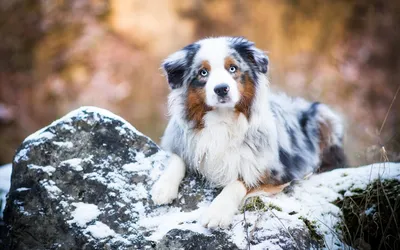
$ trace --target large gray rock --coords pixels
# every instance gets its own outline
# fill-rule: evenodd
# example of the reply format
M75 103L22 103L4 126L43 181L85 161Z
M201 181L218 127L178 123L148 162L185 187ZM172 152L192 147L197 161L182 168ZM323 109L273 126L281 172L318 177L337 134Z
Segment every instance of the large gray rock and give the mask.
M4 215L9 230L5 247L12 249L99 249L107 248L124 249L152 248L156 243L144 237L152 233L137 223L140 217L151 212L155 209L148 195L148 189L157 177L168 157L155 143L132 127L129 123L107 111L95 108L82 108L57 121L27 138L17 151L13 164L12 182ZM196 184L196 179L186 179L182 188L183 196L170 207L190 211L196 209L199 201L203 200L207 191L211 197L213 190L202 188L202 184ZM223 234L219 238L221 243L227 241L227 236ZM156 170L151 177L149 171ZM196 188L189 187L195 184Z
M198 218L219 191L208 186L201 178L192 174L186 177L181 185L179 198L172 204L164 206L154 206L149 196L149 189L160 174L169 156L153 142L122 119L105 110L87 107L76 110L45 128L28 137L18 149L13 162L12 181L4 216L8 231L3 249L177 249L244 249L251 245L253 249L301 249L325 247L332 249L339 249L345 246L334 230L336 224L340 222L341 210L331 202L343 197L352 187L363 188L372 178L399 178L400 165L391 164L392 171L381 174L381 167L365 167L356 170L339 170L313 177L309 180L297 183L289 193L250 201L245 206L246 212L236 215L231 228L211 231L196 223Z

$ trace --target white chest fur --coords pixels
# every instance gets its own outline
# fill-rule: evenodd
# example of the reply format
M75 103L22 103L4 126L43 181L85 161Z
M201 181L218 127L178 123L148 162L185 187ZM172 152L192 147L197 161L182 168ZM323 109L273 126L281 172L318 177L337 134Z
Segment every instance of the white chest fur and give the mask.
M243 114L238 114L230 110L217 110L206 114L204 118L205 123L205 127L193 135L190 145L193 158L193 164L198 171L206 177L206 179L219 186L224 186L236 180L240 177L247 183L256 183L260 177L257 167L257 161L252 151L244 142L246 134L249 128L249 122Z

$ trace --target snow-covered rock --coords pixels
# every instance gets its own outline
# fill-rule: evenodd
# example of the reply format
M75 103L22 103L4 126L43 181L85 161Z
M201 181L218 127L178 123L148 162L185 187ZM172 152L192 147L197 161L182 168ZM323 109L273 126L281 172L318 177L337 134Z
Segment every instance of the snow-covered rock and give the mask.
M11 187L4 216L8 229L5 248L18 249L174 249L246 249L250 243L252 249L302 249L313 248L341 249L345 246L336 228L341 219L341 210L332 202L351 194L352 190L365 188L375 178L400 180L400 164L379 164L351 169L341 169L313 176L309 179L295 183L285 193L246 202L245 210L235 216L232 226L228 229L210 231L204 228L196 221L218 192L193 173L187 176L181 185L179 198L172 205L154 206L149 195L149 189L160 174L169 156L153 142L122 119L107 111L90 106L75 111L28 137L19 148L14 158Z

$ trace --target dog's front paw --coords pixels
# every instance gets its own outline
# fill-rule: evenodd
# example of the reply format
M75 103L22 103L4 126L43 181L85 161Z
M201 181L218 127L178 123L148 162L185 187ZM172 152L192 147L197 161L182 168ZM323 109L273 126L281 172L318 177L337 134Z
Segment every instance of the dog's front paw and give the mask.
M178 197L178 191L179 185L176 185L166 178L162 178L164 177L162 175L159 180L154 184L151 191L151 195L153 202L157 205L168 204Z
M225 203L220 200L214 200L210 206L202 216L200 221L203 226L210 228L214 228L218 227L222 228L226 228L231 224L234 214L235 216L236 210L237 210L235 206L229 206L231 205Z

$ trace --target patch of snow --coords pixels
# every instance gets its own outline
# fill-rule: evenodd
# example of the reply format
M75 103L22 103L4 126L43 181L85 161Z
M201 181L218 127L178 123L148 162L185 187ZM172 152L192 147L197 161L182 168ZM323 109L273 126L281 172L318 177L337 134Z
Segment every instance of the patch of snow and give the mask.
M172 229L176 228L194 230L201 233L210 234L209 231L199 224L195 225L194 226L192 222L197 220L203 210L204 209L197 209L193 211L189 212L181 212L179 208L174 207L168 208L164 208L160 207L152 213L146 217L142 217L137 224L148 229L156 230L152 235L147 238L150 240L159 241L166 233Z
M50 180L41 180L39 183L46 189L48 193L50 198L54 199L62 193L61 189L60 189L56 186L54 181Z
M131 163L123 165L122 167L125 171L130 172L134 172L147 171L152 169L152 165L149 163L137 162L135 163Z
M0 218L2 217L3 211L5 207L6 201L6 196L9 191L11 183L12 165L11 163L1 166L0 167L0 196L1 204L2 204L0 208Z
M50 176L51 176L53 172L55 172L56 169L54 167L50 166L40 166L32 164L28 164L28 169L38 169L46 173Z
M129 240L127 239L122 237L120 234L116 234L110 241L112 242L126 244L124 245L129 245L136 240L136 237L133 235L128 236L128 238L131 237L133 238Z
M10 187L11 178L12 170L12 164L11 163L4 165L0 166L0 189L6 191L7 193Z
M141 152L137 152L135 158L136 162L123 165L122 167L125 171L130 172L136 172L154 170L150 175L150 177L151 175L153 180L158 178L158 177L161 173L164 167L163 163L167 161L166 160L168 157L170 155L163 151L160 151L155 154L149 157L145 157L145 155Z
M65 208L69 207L69 203L63 200L63 201L60 202L60 205L64 208Z
M48 126L39 130L25 138L24 143L29 142L31 146L32 145L38 145L44 142L45 141L52 139L55 135L49 131L45 131L48 127ZM25 148L20 149L18 153L18 154L15 155L14 160L15 162L19 162L21 160L28 160L27 153L29 151L28 146L29 145L25 145ZM35 141L33 142L30 141Z
M375 213L376 209L375 205L373 205L373 206L369 208L366 210L365 211L365 215L369 216L370 215L374 213Z
M93 180L103 184L107 184L108 182L109 181L105 178L101 176L95 172L91 172L93 173L87 173L83 175L83 178L86 179Z
M162 173L165 168L165 163L167 163L170 156L170 154L162 150L151 156L153 164L153 168L150 173L150 177L152 181L153 181L157 180Z
M133 188L134 192L131 192L130 195L131 198L138 200L149 197L148 196L148 193L143 183L137 183L137 184L133 186Z
M139 201L132 205L134 211L135 211L139 214L144 214L145 212L145 205L144 207L143 202Z
M88 223L94 220L99 216L101 212L100 211L96 205L87 203L80 202L76 203L76 202L71 205L75 206L75 210L71 212L72 219L66 222L70 223L68 224L72 224L74 223L81 227L85 227L87 223Z
M70 166L70 168L76 171L83 171L83 169L81 165L81 164L83 160L79 158L75 158L67 160L61 162L60 165L66 165Z
M91 235L95 238L100 239L105 238L111 236L115 236L116 234L110 227L103 223L99 221L96 221L95 224L91 225L88 226L85 230L85 232L90 234Z
M24 141L24 142L34 140L38 140L42 139L45 140L49 140L53 138L54 138L55 135L52 133L48 131L44 131L48 128L46 127L45 127L28 136Z
M14 160L15 162L19 162L21 160L28 160L27 154L29 150L30 149L24 148L22 149L20 149L18 153L15 155Z
M15 190L17 192L21 192L30 190L31 188L22 187Z
M120 127L116 127L115 129L120 132L118 133L123 136L126 135L126 130Z
M69 149L73 148L73 143L71 142L63 142L53 141L52 143L60 147L64 147Z
M67 131L70 131L72 133L76 132L76 131L75 127L74 127L69 124L64 124L60 127L63 129Z

